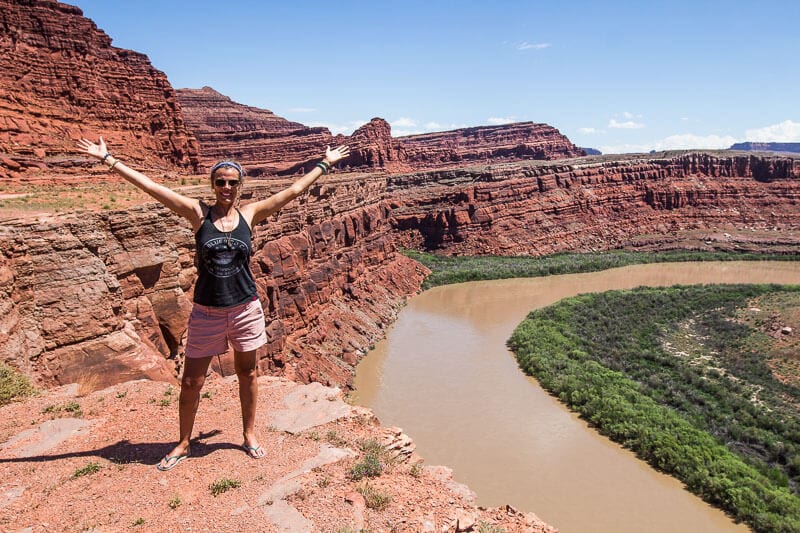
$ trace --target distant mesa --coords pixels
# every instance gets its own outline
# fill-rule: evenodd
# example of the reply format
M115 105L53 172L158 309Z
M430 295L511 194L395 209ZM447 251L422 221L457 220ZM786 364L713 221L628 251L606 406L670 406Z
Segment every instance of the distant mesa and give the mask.
M289 175L309 170L319 156L320 148L326 145L349 144L353 150L345 165L351 170L378 169L393 172L403 172L460 165L535 159L550 160L586 155L583 151L552 126L530 122L515 123L498 126L484 126L392 138L390 123L377 116L348 136L331 134L327 128L313 128L281 118L270 111L240 104L209 87L198 89L180 89L176 91L185 122L199 141L201 164L207 168L222 158L235 158L247 167L249 173L254 176Z
M603 155L601 151L593 148L581 147L580 146L580 150L583 150L587 156L599 155Z
M800 153L800 143L792 142L788 143L772 142L743 142L734 144L730 148L730 150L751 151L789 152L796 153Z

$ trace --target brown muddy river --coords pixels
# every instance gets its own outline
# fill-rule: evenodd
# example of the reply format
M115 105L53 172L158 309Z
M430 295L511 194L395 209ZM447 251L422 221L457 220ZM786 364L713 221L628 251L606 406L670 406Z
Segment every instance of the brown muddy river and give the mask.
M680 482L656 471L627 451L594 431L522 373L504 343L529 311L580 293L647 286L705 283L762 283L800 284L800 262L725 262L640 265L593 273L458 284L431 289L411 299L381 343L357 366L355 402L372 408L384 425L399 426L414 439L427 464L444 464L454 469L454 478L476 491L479 505L495 506L510 504L521 510L534 513L564 533L602 532L712 532L749 530L685 490Z

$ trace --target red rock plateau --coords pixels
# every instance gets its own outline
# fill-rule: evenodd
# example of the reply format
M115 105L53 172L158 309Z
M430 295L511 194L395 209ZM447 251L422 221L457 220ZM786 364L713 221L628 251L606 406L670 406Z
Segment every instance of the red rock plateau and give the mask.
M29 181L50 181L59 173L85 172L86 161L75 158L74 141L82 136L94 138L101 134L114 146L125 147L119 155L147 169L180 168L189 172L197 166L197 144L193 135L185 126L174 91L164 74L153 67L146 55L111 46L111 39L76 7L48 0L25 1L0 0L0 180Z
M186 122L194 132L199 142L203 166L208 168L219 160L232 158L242 163L251 175L258 176L294 174L310 168L319 156L321 146L347 144L352 147L352 155L340 166L349 170L383 170L397 172L457 166L467 164L535 159L546 160L579 156L585 154L556 129L546 124L520 123L506 125L466 128L444 132L393 138L390 125L382 118L375 118L355 131L351 136L332 136L327 128L311 128L279 117L270 111L240 104L208 87L201 89L179 89L177 93Z

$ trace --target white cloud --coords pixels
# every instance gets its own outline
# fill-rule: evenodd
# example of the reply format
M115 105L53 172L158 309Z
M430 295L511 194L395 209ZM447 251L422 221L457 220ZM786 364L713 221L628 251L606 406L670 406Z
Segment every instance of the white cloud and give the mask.
M296 107L294 108L290 108L289 110L290 112L301 113L308 113L316 111L316 109L314 108L300 107Z
M745 141L764 142L800 142L800 123L786 120L781 123L761 128L747 130L745 134Z
M333 135L341 134L346 135L351 135L354 131L368 122L368 120L356 120L338 124L321 122L313 122L307 125L314 127L327 127Z
M516 45L517 50L526 50L530 49L539 50L551 47L551 43L528 43L526 40Z
M612 118L609 122L608 127L615 129L640 129L646 126L642 123L635 122L630 120L624 122L620 122Z
M430 131L440 131L442 130L442 126L438 123L434 122L430 121L432 122L429 122L424 125L425 129L426 129Z
M624 144L604 146L597 147L604 153L635 153L648 152L652 150L661 151L666 150L689 149L727 149L738 140L731 136L724 136L712 135L702 136L691 134L677 134L655 141L649 143L635 144Z
M625 111L622 114L623 118L630 120L636 118L642 118L641 114L636 115L632 113Z
M400 117L400 118L390 123L393 129L396 127L401 128L416 128L418 124L416 120L410 118L404 117Z
M579 133L586 134L602 133L602 131L592 127L580 127L582 128L578 128Z
M509 117L489 117L487 120L488 123L492 125L498 125L512 123L518 121L514 115Z

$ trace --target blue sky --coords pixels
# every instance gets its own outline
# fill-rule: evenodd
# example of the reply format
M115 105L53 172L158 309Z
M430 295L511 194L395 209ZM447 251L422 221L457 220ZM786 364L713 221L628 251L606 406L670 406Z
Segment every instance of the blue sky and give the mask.
M242 104L265 108L288 119L346 134L375 116L388 120L394 136L516 121L544 122L556 127L576 144L615 153L681 148L725 148L740 140L800 142L800 1L682 0L643 2L609 0L605 2L516 0L474 1L287 1L231 0L214 2L73 0L118 46L144 52L175 88L210 86Z

